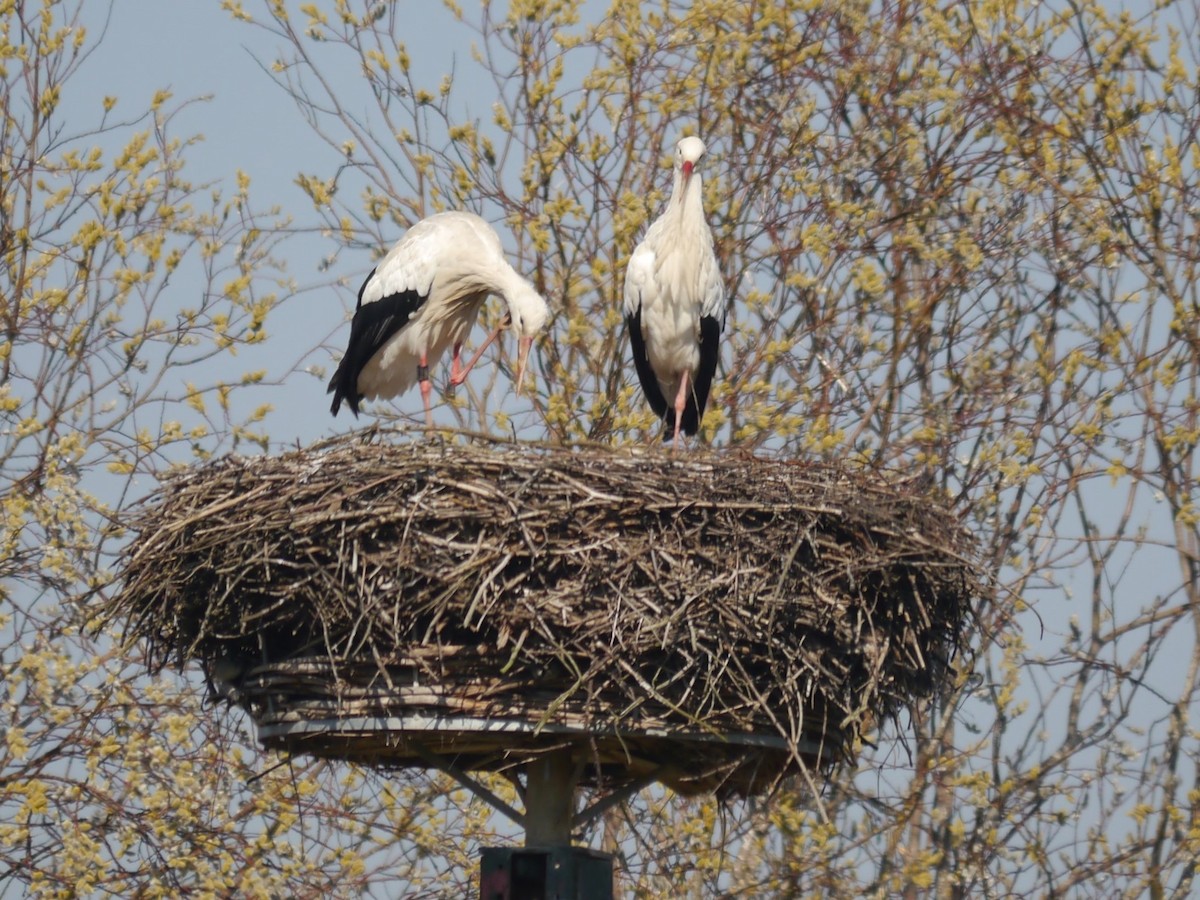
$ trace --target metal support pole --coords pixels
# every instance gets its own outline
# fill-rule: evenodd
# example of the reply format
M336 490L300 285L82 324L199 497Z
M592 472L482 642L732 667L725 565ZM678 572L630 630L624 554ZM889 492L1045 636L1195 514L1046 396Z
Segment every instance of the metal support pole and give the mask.
M483 848L481 852L480 893L481 900L613 900L613 856L571 845L571 831L574 820L575 791L581 772L575 761L570 746L546 754L526 764L524 796L525 848Z
M571 750L567 748L549 753L527 764L525 796L525 847L566 847L571 845L571 826L574 818L575 790L578 777Z

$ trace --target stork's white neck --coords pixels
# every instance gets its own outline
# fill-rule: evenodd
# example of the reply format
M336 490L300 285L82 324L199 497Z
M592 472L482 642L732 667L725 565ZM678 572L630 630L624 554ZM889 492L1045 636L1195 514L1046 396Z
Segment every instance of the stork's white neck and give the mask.
M702 177L694 168L690 176L685 177L681 169L676 168L674 178L672 197L664 217L673 220L672 224L680 236L685 239L707 237L711 240L704 213L702 199Z
M525 291L532 290L529 282L506 263L501 266L496 266L491 273L493 283L491 287L492 292L502 295L506 300Z

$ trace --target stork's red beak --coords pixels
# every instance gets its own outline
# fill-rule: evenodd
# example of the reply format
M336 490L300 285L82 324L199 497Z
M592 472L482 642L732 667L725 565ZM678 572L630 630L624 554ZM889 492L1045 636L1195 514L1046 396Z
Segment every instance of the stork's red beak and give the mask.
M684 161L682 164L682 172L685 177L690 177L693 171L694 167L694 163L690 161Z
M516 378L516 391L518 396L520 396L529 355L531 350L533 339L532 337L521 337L519 341L518 358Z

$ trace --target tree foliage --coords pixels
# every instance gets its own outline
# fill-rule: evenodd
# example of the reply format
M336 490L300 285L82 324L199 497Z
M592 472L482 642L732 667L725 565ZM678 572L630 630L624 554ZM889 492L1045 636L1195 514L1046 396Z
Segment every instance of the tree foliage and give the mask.
M238 351L265 342L267 321L280 302L279 274L272 263L282 222L252 211L247 178L232 172L229 190L188 183L184 162L198 136L178 134L179 103L165 90L155 93L148 107L126 115L115 96L82 113L72 99L96 40L82 25L82 6L48 1L0 4L0 493L0 896L82 896L277 895L315 896L323 884L352 886L364 871L363 857L326 838L332 827L302 828L302 821L337 822L339 830L360 824L353 807L342 808L341 776L314 765L271 771L250 755L241 728L215 727L202 689L174 678L139 678L135 655L88 622L89 598L111 584L110 562L122 539L121 511L146 490L148 473L231 448L266 442L259 426L269 408L254 404L248 389L271 377Z
M507 348L438 411L444 422L550 440L648 441L658 429L627 369L620 301L624 261L670 189L666 160L677 136L697 132L706 140L705 199L730 297L722 363L703 433L717 447L921 471L960 503L1001 577L1000 601L978 612L978 645L952 695L891 727L816 799L800 791L729 809L649 792L605 818L586 838L622 854L621 884L633 894L997 895L1077 891L1111 897L1188 891L1200 849L1198 735L1191 720L1200 674L1200 519L1196 446L1200 438L1200 115L1195 0L1164 1L1142 14L1071 0L939 4L906 0L490 3L451 11L474 33L474 53L425 83L435 43L407 31L405 3L225 3L272 73L340 163L296 174L310 205L294 214L322 225L347 306L370 263L414 220L439 208L473 208L498 224L518 265L550 299L556 316L537 352L533 400L508 397ZM257 372L221 382L212 364L267 336L276 227L251 213L246 184L216 195L181 180L189 140L173 138L171 98L124 120L107 101L88 126L68 129L54 112L90 45L61 4L0 4L0 63L5 83L0 155L0 234L5 336L0 345L4 537L0 558L6 743L0 747L0 872L51 892L204 883L354 888L391 878L449 893L469 882L475 841L489 839L487 815L433 781L306 765L251 781L251 743L200 707L196 685L130 683L119 651L81 636L78 597L103 585L123 506L144 488L137 475L253 440L265 411L233 403ZM166 289L189 278L185 302Z

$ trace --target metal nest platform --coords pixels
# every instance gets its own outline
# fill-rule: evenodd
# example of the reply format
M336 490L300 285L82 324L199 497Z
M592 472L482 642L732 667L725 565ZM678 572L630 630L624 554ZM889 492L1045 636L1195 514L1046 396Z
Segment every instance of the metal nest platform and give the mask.
M575 760L577 782L615 793L658 780L681 792L750 795L771 789L782 779L849 759L856 741L885 719L943 688L968 637L972 605L991 588L974 559L974 541L943 503L908 484L854 468L706 453L669 455L660 450L512 445L437 439L392 444L372 430L273 457L231 457L171 475L127 525L136 533L123 558L123 585L104 611L145 644L150 669L197 659L221 693L250 712L265 747L390 767L435 766L451 771L515 772L552 755Z

